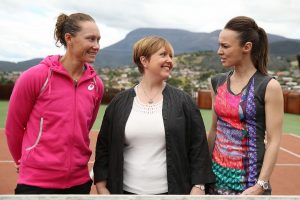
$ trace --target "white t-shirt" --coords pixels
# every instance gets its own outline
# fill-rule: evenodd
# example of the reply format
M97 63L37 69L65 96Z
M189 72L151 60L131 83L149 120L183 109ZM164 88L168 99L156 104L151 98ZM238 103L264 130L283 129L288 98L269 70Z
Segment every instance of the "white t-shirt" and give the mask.
M144 104L140 102L137 96L134 99L133 106L125 128L125 138L126 146L124 149L124 171L123 190L137 194L159 194L168 192L166 161L166 147L164 125L162 115L162 106L163 100L157 103L151 104Z

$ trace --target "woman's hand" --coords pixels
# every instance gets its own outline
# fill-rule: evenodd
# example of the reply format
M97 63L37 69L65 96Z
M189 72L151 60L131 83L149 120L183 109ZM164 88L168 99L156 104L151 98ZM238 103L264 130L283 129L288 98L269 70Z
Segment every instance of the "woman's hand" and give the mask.
M110 194L109 190L105 187L98 188L97 186L97 193L103 195L110 195Z
M105 181L97 182L96 185L96 189L98 194L105 195L109 195L110 193L111 192L107 189L106 185L106 181L104 180Z
M261 195L265 192L264 191L263 189L260 185L256 184L255 185L249 188L244 191L243 191L241 195Z
M201 189L196 187L192 187L190 194L191 195L205 195L205 191L201 190Z
M19 173L19 169L20 165L19 164L15 164L16 172Z

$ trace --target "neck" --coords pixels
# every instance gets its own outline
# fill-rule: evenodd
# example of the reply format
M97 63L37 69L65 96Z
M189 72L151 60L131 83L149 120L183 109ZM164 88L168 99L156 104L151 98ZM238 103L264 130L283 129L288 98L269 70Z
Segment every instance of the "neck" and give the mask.
M161 89L164 84L164 81L152 81L154 80L146 77L143 77L141 81L140 82L147 91L153 91L151 90Z
M76 62L76 59L70 59L68 55L64 55L64 56L60 58L60 62L61 62L63 66L71 77L76 81L80 78L85 68L84 65L84 63L78 62Z
M253 62L249 62L249 63L237 66L234 67L234 71L233 76L237 77L238 78L243 78L248 77L253 75L257 70L253 64L251 63Z
M140 98L143 102L147 102L147 103L151 104L158 100L162 96L162 92L165 85L166 84L162 81L160 82L146 81L148 80L143 78L140 83L138 87L139 91L138 91Z

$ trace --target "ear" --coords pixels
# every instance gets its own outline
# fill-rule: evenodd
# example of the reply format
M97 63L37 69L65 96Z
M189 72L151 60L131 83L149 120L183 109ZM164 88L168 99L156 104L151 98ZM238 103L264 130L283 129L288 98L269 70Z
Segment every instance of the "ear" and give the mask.
M72 46L72 35L70 33L66 33L64 37L66 42L67 46Z
M252 49L252 42L246 42L244 46L243 47L243 52L246 53L250 53Z
M144 69L147 65L148 61L146 57L145 56L141 56L140 59L141 64L144 66Z

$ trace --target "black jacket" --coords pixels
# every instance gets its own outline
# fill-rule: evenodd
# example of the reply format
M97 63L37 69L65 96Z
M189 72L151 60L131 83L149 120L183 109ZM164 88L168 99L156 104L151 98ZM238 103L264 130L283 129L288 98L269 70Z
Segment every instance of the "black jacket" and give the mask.
M166 146L168 194L189 194L193 185L209 183L214 181L214 177L211 168L211 160L209 153L205 129L201 115L197 107L189 95L184 92L173 87L167 84L163 92L163 105L162 112L165 130ZM95 183L103 180L107 180L107 187L111 194L123 194L123 158L124 136L125 126L133 105L133 100L136 95L134 89L132 88L118 94L109 105L106 110L98 137L96 147L96 153L94 167L94 179Z

